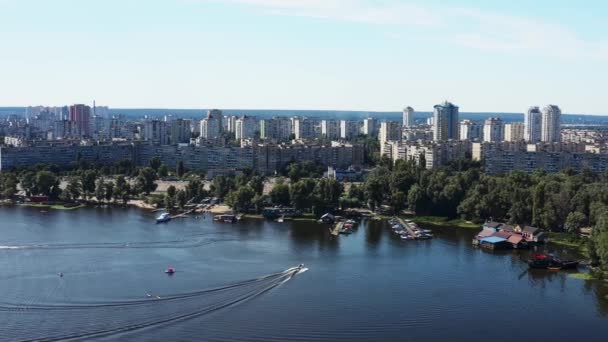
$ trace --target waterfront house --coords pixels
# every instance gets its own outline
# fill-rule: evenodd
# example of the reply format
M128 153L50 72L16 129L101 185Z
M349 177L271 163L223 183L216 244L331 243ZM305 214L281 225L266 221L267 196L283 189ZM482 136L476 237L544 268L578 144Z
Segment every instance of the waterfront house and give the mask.
M487 222L483 224L483 228L486 229L486 228L489 230L493 230L496 232L501 225L503 225L502 223L494 222Z
M478 245L479 244L481 239L484 238L492 236L497 232L495 228L491 227L486 227L484 224L482 231L480 232L474 237L473 242L474 245Z
M535 227L518 225L514 226L508 224L497 222L487 222L482 225L482 230L477 234L473 240L473 244L492 249L503 248L514 248L519 249L528 247L530 243L541 243L546 241L546 234L540 229ZM489 238L497 238L495 239L488 239Z
M529 247L521 234L512 234L507 240L507 242L509 242L513 248L518 249Z
M546 240L546 235L543 231L536 227L529 226L525 226L522 230L522 234L525 240L529 242L545 242Z
M500 231L503 231L512 233L516 233L516 227L506 224L501 224L499 228Z

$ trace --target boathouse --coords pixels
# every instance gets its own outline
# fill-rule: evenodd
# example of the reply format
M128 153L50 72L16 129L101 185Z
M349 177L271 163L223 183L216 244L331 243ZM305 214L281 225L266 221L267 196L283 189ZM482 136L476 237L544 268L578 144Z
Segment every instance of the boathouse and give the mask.
M488 236L490 237L486 237L479 239L479 245L483 248L491 249L492 250L499 249L503 249L510 248L511 246L507 239L501 237L495 236Z

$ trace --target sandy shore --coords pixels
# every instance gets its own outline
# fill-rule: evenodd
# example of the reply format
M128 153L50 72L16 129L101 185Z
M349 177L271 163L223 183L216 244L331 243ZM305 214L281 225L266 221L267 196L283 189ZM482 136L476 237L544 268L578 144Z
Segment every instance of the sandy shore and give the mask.
M214 205L214 206L207 210L207 212L214 214L223 214L232 213L232 210L229 206L225 205Z
M137 207L144 209L153 210L157 208L153 205L145 203L143 200L130 200L126 203L129 205Z

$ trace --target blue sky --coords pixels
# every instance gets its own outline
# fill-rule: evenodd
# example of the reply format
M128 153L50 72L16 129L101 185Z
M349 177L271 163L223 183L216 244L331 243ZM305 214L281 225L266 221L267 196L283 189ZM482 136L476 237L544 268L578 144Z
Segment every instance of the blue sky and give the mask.
M409 104L419 111L430 111L433 105L447 99L459 105L462 111L523 112L528 106L556 103L567 113L608 114L604 101L608 76L608 3L604 1L528 0L495 1L469 0L454 1L354 0L0 0L0 106L45 104L52 105L92 101L113 107L293 109L324 109L397 111Z

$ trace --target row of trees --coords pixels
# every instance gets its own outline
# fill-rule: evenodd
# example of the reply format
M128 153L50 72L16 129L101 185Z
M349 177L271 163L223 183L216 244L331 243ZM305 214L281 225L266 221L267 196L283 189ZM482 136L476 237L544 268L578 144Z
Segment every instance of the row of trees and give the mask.
M335 180L307 177L313 175L317 176L318 171L313 164L293 164L288 167L288 172L295 176L288 185L281 177L273 186L268 195L264 194L265 177L246 171L235 177L229 177L221 176L215 177L211 185L209 194L216 197L230 206L237 212L248 212L252 210L259 212L266 206L271 204L275 205L292 206L297 209L305 212L309 211L319 215L326 211L338 208L343 190L343 185Z
M79 159L64 169L52 164L39 164L34 166L11 171L14 173L22 173L28 171L36 173L39 171L49 171L60 176L71 176L80 174L85 171L95 170L99 175L110 176L122 175L126 177L137 177L142 167L136 167L131 160L127 159L121 160L114 164L106 164L92 163ZM187 176L188 171L184 165L183 161L179 161L175 169L170 169L163 163L159 157L155 157L150 160L148 167L152 168L158 177L162 178L170 176L176 176L180 178Z
M26 196L46 196L53 200L75 201L79 199L87 200L94 197L99 201L121 201L126 202L130 197L142 194L148 194L156 189L157 174L150 168L144 168L139 170L132 186L123 175L117 176L115 180L109 181L96 170L80 170L65 177L67 184L63 190L61 184L62 177L49 170L42 170L38 171L26 170L20 173L14 172L3 172L0 176L0 197L12 199L17 193L20 185Z

